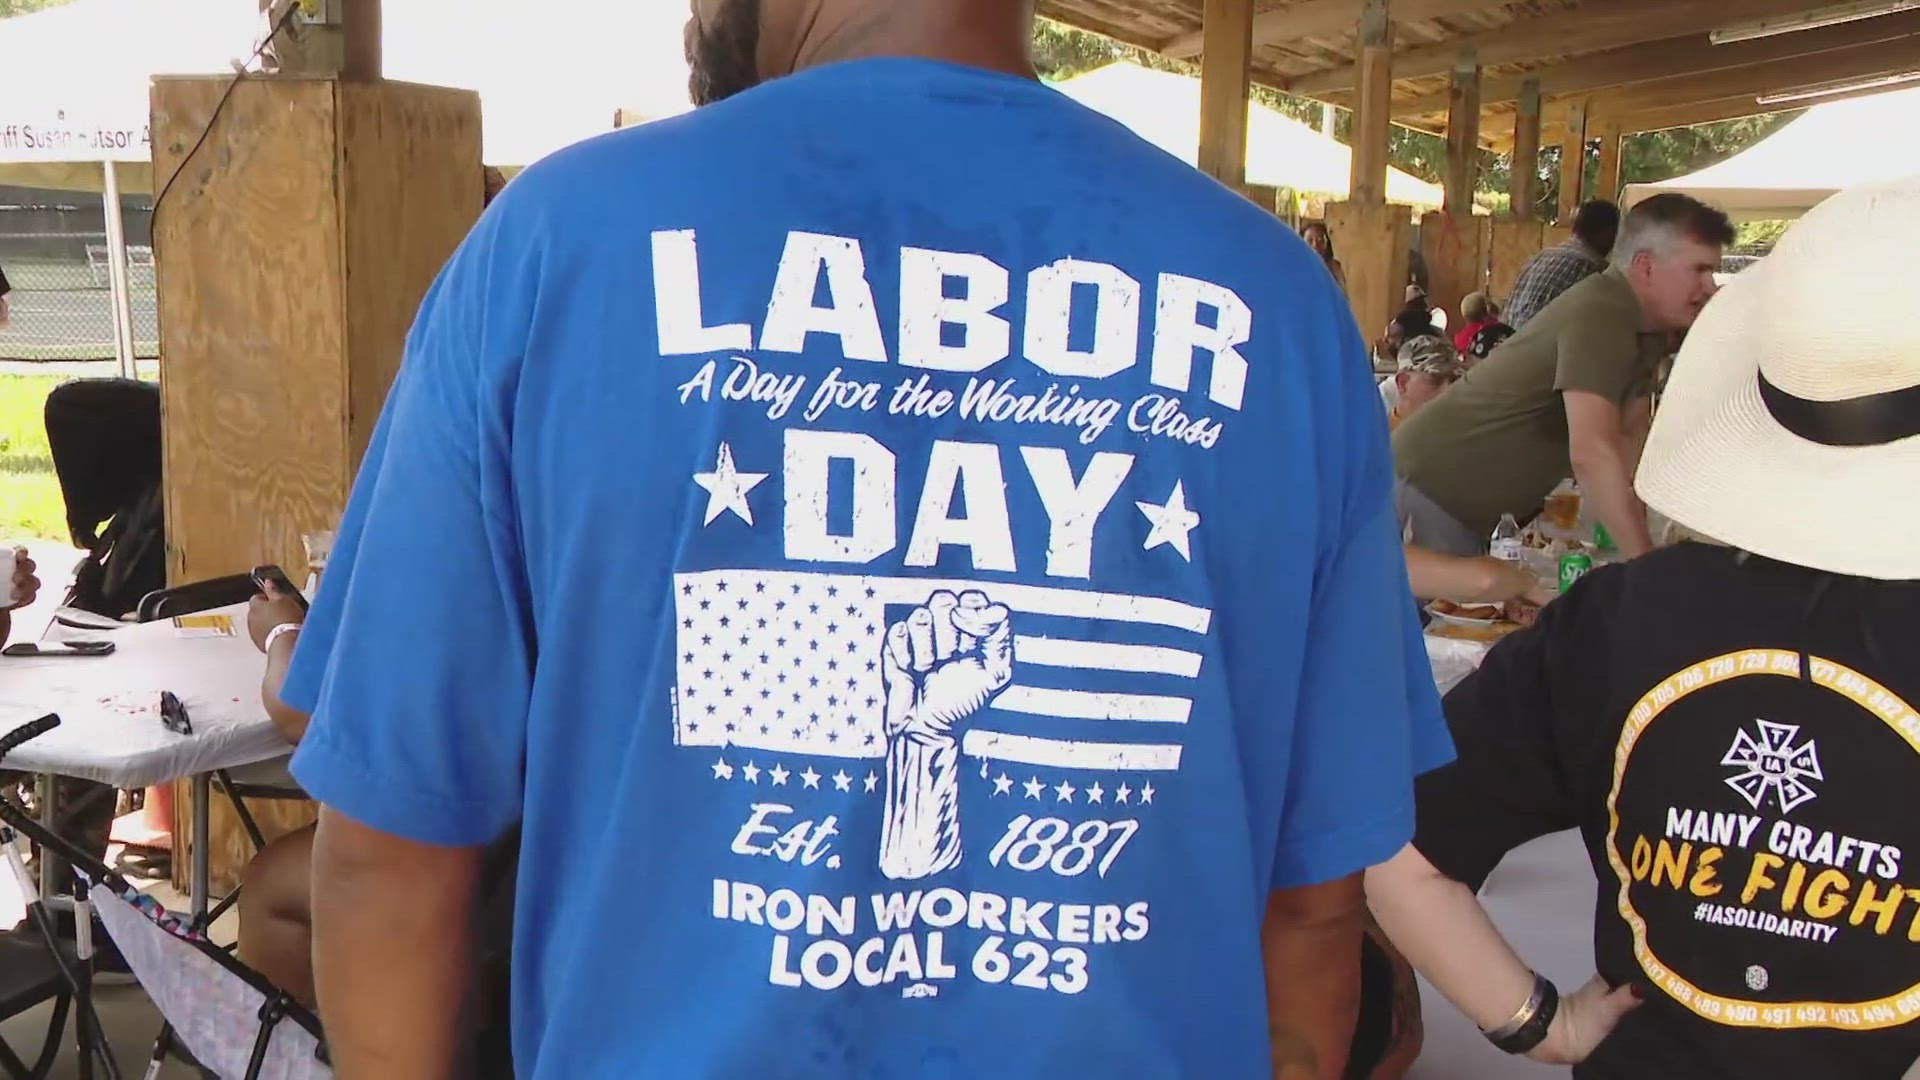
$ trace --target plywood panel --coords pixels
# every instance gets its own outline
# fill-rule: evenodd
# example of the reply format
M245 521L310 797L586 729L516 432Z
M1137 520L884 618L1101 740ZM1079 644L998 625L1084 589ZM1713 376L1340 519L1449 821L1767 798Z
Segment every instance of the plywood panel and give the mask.
M1488 250L1492 219L1484 217L1463 217L1431 211L1423 217L1420 233L1423 254L1429 273L1428 296L1430 304L1447 311L1449 328L1463 325L1460 313L1461 302L1467 294L1485 288Z
M1368 205L1348 202L1327 204L1324 216L1346 274L1348 298L1364 340L1372 341L1404 303L1408 276L1408 253L1413 234L1410 208L1395 204Z
M234 572L265 561L304 566L301 534L334 527L395 370L418 302L446 258L480 213L479 99L470 92L392 83L277 78L245 80L236 86L217 125L166 196L154 223L159 274L170 579L179 583ZM154 89L156 176L170 176L201 132L227 79L167 79ZM211 807L213 881L228 885L254 851L223 798ZM249 804L269 838L313 820L310 804L281 801ZM185 792L176 802L184 823Z
M1543 226L1539 221L1504 218L1492 221L1490 226L1488 290L1503 307L1512 292L1513 285L1525 263L1543 247Z
M268 561L301 565L300 533L323 527L337 515L346 483L342 266L334 160L335 98L328 81L246 79L236 85L215 127L169 189L154 218L163 381L163 411L170 580L177 583L228 574ZM158 79L152 95L156 176L172 177L205 126L229 79Z
M368 84L339 84L341 221L344 232L347 353L347 468L357 468L400 361L405 337L426 289L480 214L482 197L480 113L477 95L469 91L394 83Z

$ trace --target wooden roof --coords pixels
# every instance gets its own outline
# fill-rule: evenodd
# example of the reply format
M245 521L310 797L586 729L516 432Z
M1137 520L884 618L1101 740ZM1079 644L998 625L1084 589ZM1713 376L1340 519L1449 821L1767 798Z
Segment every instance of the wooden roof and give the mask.
M1553 139L1569 104L1587 102L1589 123L1633 131L1770 111L1755 100L1770 93L1920 69L1920 10L1899 12L1813 29L1716 45L1707 36L1713 29L1859 3L1852 0L1391 0L1396 122L1433 131L1445 130L1449 71L1467 49L1482 69L1482 138L1498 146L1510 141L1515 102L1524 79L1539 79L1543 97L1544 139ZM1351 100L1358 19L1365 0L1255 0L1253 79L1284 91L1345 106ZM1200 51L1203 0L1041 0L1041 14L1176 57L1192 60Z

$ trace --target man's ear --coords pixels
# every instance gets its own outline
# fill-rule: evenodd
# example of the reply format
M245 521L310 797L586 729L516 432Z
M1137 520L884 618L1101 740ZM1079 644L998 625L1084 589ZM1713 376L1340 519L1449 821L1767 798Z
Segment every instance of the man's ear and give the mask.
M1404 393L1410 380L1411 371L1399 371L1394 376L1397 389Z

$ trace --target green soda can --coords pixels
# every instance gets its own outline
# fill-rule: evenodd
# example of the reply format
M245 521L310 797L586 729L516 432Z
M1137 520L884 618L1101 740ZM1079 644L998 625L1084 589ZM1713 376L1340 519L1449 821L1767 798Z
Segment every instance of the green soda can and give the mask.
M1604 552L1610 552L1615 550L1615 544L1604 524L1596 521L1594 528L1594 542L1597 549Z
M1560 592L1564 594L1582 577L1591 571L1594 564L1592 556L1583 550L1573 550L1561 556L1558 565L1558 583Z

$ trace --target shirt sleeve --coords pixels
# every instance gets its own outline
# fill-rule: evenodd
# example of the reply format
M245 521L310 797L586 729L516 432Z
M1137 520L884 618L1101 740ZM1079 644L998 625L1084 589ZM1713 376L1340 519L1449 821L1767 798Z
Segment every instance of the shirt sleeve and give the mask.
M1596 317L1567 320L1560 330L1557 342L1557 358L1554 389L1560 392L1572 390L1594 393L1616 403L1624 401L1637 377L1640 351L1637 328L1629 313L1609 310L1591 313Z
M1271 888L1295 887L1336 879L1389 859L1410 839L1413 824L1412 777L1447 761L1452 755L1410 588L1391 493L1391 466L1382 411L1360 364L1350 360L1345 365L1355 374L1347 392L1344 516L1330 532L1316 572L1285 799ZM1362 350L1357 336L1349 349Z
M1477 890L1509 851L1537 837L1577 826L1582 819L1581 765L1594 733L1597 704L1605 700L1605 635L1593 614L1601 595L1617 585L1621 568L1611 567L1593 573L1545 608L1536 624L1505 638L1490 651L1484 662L1445 698L1445 713L1458 757L1417 780L1416 848L1442 873Z
M428 292L406 347L405 357L355 484L331 557L281 694L313 718L293 761L294 775L314 798L373 828L424 843L474 846L494 839L519 817L524 738L534 652L529 606L517 544L507 450L514 365L497 324L510 319L515 303L487 295L500 289L498 229L484 219Z

